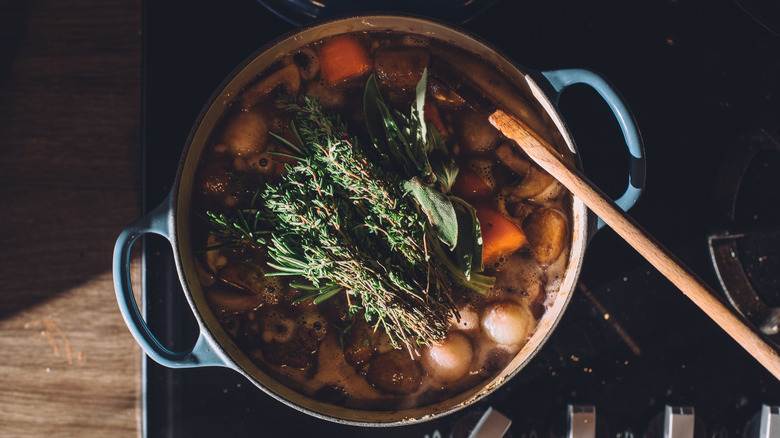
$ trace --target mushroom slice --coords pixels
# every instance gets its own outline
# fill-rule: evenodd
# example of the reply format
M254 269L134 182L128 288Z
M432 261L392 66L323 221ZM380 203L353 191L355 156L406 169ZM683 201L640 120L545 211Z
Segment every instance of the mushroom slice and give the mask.
M209 289L205 294L207 301L212 309L226 313L238 313L254 309L260 307L263 303L258 296L222 286Z
M232 286L245 291L256 294L261 292L264 288L264 279L262 271L259 266L253 264L248 262L236 262L229 263L222 267L217 273L217 277L225 283Z
M224 283L233 287L239 289L256 296L262 302L266 304L278 304L283 290L283 286L276 277L266 277L263 273L262 267L255 263L243 261L229 263L217 271L216 277Z
M319 342L314 334L305 329L299 328L292 335L290 340L286 342L273 342L261 344L261 349L266 360L271 363L282 366L287 366L298 369L306 369L312 366L314 362L314 358L319 347Z
M566 244L566 240L568 236L568 227L566 218L564 214L556 209L548 208L540 208L527 217L523 225L526 234L535 258L541 265L549 265L559 258Z
M298 65L301 77L305 80L308 81L312 79L318 74L320 69L319 58L316 52L310 48L305 48L293 55L294 62Z
M519 151L508 143L504 143L498 147L496 152L499 159L508 168L523 178L516 185L505 188L504 191L507 196L508 200L515 201L537 197L541 195L547 199L553 199L559 195L562 191L562 185L553 177L543 170L523 157Z
M280 309L270 309L260 314L260 349L266 361L279 366L286 366L297 369L307 369L312 366L320 345L321 340L318 336L317 330L308 328L301 324L292 314Z
M285 66L244 90L238 99L242 107L247 109L256 104L278 87L282 86L285 93L289 95L296 95L300 89L301 81L300 73L296 64L290 64Z
M221 244L214 235L208 235L206 246L207 251L203 255L204 261L210 273L215 274L223 267L227 264L228 260L221 250L217 249L209 249L212 247L218 246Z

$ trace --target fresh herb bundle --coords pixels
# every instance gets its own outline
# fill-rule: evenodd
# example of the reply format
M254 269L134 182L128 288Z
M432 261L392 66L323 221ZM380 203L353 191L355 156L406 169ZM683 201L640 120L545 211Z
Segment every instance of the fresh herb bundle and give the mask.
M425 125L423 109L426 86L424 74L410 116L388 109L372 75L363 96L367 127L372 141L367 148L351 135L337 114L327 113L316 99L306 95L298 102L288 98L281 102L293 115L291 128L293 143L273 133L272 136L290 152L281 154L296 159L279 183L269 184L261 196L266 208L264 216L255 216L271 233L266 242L273 272L266 275L300 276L311 284L291 283L306 292L299 300L311 299L318 303L345 291L352 310L361 306L368 322L384 328L394 345L429 344L444 338L451 314L458 316L450 293L458 284L483 293L491 286L493 279L475 274L481 267L481 233L472 207L463 201L450 195L449 190L458 168L445 149L438 133ZM261 236L257 222L242 221L242 212L237 222L248 227L239 237ZM216 233L225 233L223 225Z

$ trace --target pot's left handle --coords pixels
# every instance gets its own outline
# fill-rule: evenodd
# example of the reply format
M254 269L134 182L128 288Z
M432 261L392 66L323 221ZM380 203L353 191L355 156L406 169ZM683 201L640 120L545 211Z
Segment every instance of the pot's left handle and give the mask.
M628 185L624 193L615 202L622 210L627 211L637 202L645 186L645 160L644 149L640 133L632 113L619 94L600 74L584 69L564 69L559 70L540 72L554 89L550 93L554 103L557 107L559 97L567 87L579 83L587 85L597 91L611 109L623 134L629 154ZM599 217L596 229L601 229L605 224Z
M162 365L173 368L185 368L205 366L226 366L225 361L216 353L206 338L201 327L197 341L191 349L183 351L172 351L161 344L150 330L145 321L137 305L132 288L129 268L131 248L136 240L143 235L151 233L165 237L168 241L172 242L173 229L172 200L170 195L166 200L153 210L127 227L119 236L115 246L113 258L113 271L114 283L118 304L122 315L132 335L147 355Z

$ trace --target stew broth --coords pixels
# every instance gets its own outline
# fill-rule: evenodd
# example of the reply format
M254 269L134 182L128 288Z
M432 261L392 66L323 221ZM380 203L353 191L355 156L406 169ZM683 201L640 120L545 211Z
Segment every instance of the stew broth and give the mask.
M516 88L483 61L444 42L403 33L367 32L336 36L307 45L281 59L241 91L213 133L199 163L193 200L192 245L198 250L221 245L202 217L204 211L224 212L246 203L247 195L279 179L294 161L279 153L287 152L269 134L290 138L290 113L278 103L279 96L314 96L330 111L338 112L356 137L367 139L362 97L368 76L373 74L388 105L405 113L415 99L415 88L424 72L428 72L425 112L429 125L438 131L459 169L451 192L474 206L482 230L484 275L496 278L494 286L484 295L457 286L450 293L459 315L453 314L445 338L434 345L395 348L386 333L347 311L357 298L341 293L316 305L311 299L292 304L303 295L284 277L267 276L269 256L261 250L225 248L205 251L197 255L198 277L210 307L232 339L259 367L284 384L318 400L357 409L384 410L422 406L443 400L485 382L505 367L532 334L560 284L569 255L571 236L571 195L490 125L482 102L474 101L464 81L500 90L508 108L554 144L558 143L552 123Z

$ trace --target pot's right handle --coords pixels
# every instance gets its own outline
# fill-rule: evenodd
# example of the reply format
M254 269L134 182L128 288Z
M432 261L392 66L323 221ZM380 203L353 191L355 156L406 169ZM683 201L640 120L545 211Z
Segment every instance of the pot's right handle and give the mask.
M558 70L541 72L553 88L554 94L550 96L557 107L560 94L569 86L580 83L590 86L605 100L616 118L624 137L629 154L628 184L624 194L614 201L622 210L627 211L636 203L641 195L645 185L645 160L643 143L633 115L615 89L601 76L591 71L582 69L564 69ZM596 229L600 229L606 224L599 217Z
M119 236L115 246L113 258L113 273L116 295L121 313L132 335L147 355L160 364L172 368L187 368L205 366L227 366L224 360L216 353L206 338L202 326L197 340L191 349L183 351L172 351L161 344L151 331L144 320L134 297L129 270L130 254L132 246L139 237L151 233L165 237L168 241L172 243L172 203L170 195L165 201L153 210L130 225Z

